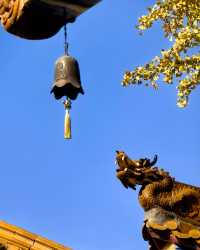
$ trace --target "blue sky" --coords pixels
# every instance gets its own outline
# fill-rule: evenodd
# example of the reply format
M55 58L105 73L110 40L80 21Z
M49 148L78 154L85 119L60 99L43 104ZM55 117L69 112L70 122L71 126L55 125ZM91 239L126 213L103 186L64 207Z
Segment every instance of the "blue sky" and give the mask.
M64 114L63 105L50 95L50 90L53 80L54 62L63 52L63 31L51 39L40 41L29 41L17 38L0 29L1 77L0 108L1 119L0 140L1 161L0 218L6 221L71 247L76 250L139 250L147 249L146 243L142 240L141 231L143 212L138 203L137 198L138 191L126 190L115 177L115 150L125 150L132 158L152 157L156 152L159 156L158 165L166 169L178 180L199 186L200 136L199 129L200 122L199 109L199 88L194 92L188 108L182 110L176 107L176 86L162 85L158 93L143 86L124 88L120 84L124 71L144 63L159 53L161 49L169 45L158 24L141 38L134 28L138 18L153 1L110 0L104 1L78 18L76 22L69 27L70 54L77 58L80 63L82 82L86 94L73 103L71 115L72 119L73 138L70 142L63 139L63 128Z

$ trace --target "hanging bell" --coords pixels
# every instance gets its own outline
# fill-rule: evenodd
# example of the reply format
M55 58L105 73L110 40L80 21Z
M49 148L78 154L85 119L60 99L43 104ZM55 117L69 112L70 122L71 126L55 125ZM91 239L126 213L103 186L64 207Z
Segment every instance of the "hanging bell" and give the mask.
M52 88L51 93L54 93L55 98L58 99L62 98L64 95L72 100L75 100L77 97L79 93L84 94L83 87L82 89L81 83L79 65L76 59L68 55L64 55L57 60L55 64L55 80Z

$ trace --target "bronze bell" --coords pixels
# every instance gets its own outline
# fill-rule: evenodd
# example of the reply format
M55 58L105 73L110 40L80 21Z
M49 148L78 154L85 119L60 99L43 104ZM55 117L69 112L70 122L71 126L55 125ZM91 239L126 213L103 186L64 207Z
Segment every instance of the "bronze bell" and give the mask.
M68 55L64 55L57 60L55 64L55 79L51 93L54 93L55 98L58 99L62 98L64 95L72 100L75 100L77 97L79 93L84 94L83 87L82 89L81 83L79 65L76 59Z

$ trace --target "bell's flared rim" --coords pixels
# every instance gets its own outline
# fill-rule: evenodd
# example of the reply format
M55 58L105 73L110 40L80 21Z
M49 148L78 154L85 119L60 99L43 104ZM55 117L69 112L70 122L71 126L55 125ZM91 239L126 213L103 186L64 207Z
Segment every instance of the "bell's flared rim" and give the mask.
M54 81L54 83L52 85L52 89L54 86L61 87L62 87L68 84L70 84L74 87L78 89L79 89L81 88L81 84L79 82L69 79L60 79L56 81Z

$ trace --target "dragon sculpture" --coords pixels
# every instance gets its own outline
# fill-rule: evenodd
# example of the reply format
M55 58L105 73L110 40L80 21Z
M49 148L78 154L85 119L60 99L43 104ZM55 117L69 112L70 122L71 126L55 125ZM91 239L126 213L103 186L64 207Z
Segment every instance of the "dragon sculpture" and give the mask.
M141 205L145 212L144 226L142 231L144 240L149 241L150 250L168 250L177 249L192 250L200 250L200 188L190 185L178 182L165 171L154 166L158 160L156 155L152 161L150 159L146 158L135 160L130 159L124 152L116 151L116 162L118 166L116 174L118 178L126 188L131 188L135 190L137 185L141 186L138 197Z

